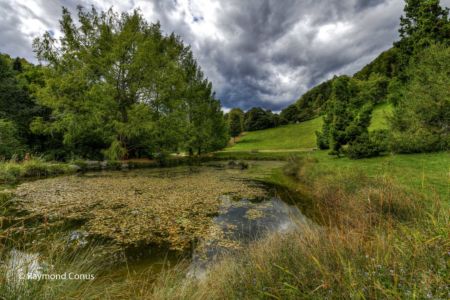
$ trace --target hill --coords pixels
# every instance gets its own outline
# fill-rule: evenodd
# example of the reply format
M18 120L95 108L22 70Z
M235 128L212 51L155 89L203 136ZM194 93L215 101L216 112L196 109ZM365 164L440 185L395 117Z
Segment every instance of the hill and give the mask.
M296 124L286 125L274 128L263 130L249 132L245 132L237 141L234 145L225 149L228 152L249 151L256 150L266 152L276 152L282 150L289 150L289 152L310 150L316 147L316 137L315 132L321 129L323 121L321 116L320 117ZM369 130L386 129L387 127L386 115L392 111L392 105L384 103L375 107L373 111L371 125Z
M329 101L332 93L333 83L340 77L336 76L315 86L305 93L294 103L283 109L280 115L285 119L291 123L307 120L318 116L322 114L325 108L325 104ZM387 82L396 78L399 74L400 55L398 49L393 47L388 50L383 52L371 62L365 66L359 71L354 74L351 78L362 82L370 80L372 76L378 76L385 79ZM385 94L382 98L378 98L377 100L385 99ZM386 94L387 90L383 91Z
M315 147L315 131L320 129L322 125L322 117L317 118L297 124L286 125L274 128L263 130L249 132L245 132L232 147L226 148L227 151L232 151L271 150L300 150L311 149Z

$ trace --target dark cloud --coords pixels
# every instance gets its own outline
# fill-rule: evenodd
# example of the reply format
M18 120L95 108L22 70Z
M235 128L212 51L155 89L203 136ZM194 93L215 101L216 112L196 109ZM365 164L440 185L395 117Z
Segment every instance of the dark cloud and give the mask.
M352 74L374 58L382 51L388 49L398 36L397 31L403 6L403 0L341 0L337 1L317 0L209 0L134 0L122 1L84 0L76 1L68 0L50 1L0 0L0 51L32 59L31 42L33 35L40 35L47 29L57 32L61 5L73 10L79 3L88 8L92 3L101 9L108 9L111 5L118 10L130 10L139 6L143 14L151 21L160 20L163 30L168 33L174 31L190 44L205 73L212 82L224 106L228 108L238 106L246 109L252 106L261 106L274 110L279 110L295 100L308 89L335 74ZM444 0L443 5L450 6L450 0Z

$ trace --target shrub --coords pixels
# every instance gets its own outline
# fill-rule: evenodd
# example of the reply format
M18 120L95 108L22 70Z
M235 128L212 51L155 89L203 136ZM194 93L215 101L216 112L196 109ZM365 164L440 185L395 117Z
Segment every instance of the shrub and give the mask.
M44 162L36 159L32 159L34 160L27 161L22 164L21 175L23 177L32 177L45 176L49 174L49 166Z
M420 129L414 132L408 132L398 133L396 132L393 134L389 144L393 152L400 153L415 153L430 152L437 151L448 150L450 146L450 140L443 139L439 136L435 135L428 131L423 129Z
M388 132L385 130L377 130L370 133L365 133L357 137L354 141L350 143L346 149L346 153L349 158L354 159L373 157L377 156L384 152L388 151Z
M316 136L316 138L317 146L320 148L318 149L324 150L329 149L329 139L327 135L321 132L317 131L315 132Z

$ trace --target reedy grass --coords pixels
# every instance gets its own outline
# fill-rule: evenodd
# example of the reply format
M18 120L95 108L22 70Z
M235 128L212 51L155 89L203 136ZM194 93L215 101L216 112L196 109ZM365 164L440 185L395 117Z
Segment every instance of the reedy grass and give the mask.
M29 160L21 162L10 161L6 161L0 162L0 183L14 183L22 179L34 177L41 177L57 175L75 173L79 167L65 163L47 162L39 158L34 158Z

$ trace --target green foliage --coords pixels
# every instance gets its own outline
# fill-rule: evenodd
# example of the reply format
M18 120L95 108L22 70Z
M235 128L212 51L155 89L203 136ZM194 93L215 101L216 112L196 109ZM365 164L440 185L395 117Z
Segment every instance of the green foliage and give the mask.
M410 78L410 82L405 86L404 96L400 99L398 105L394 108L393 116L390 120L393 131L392 147L395 152L406 153L436 151L449 149L450 145L450 91L448 88L450 85L450 47L441 45L434 45L415 56L407 70L407 74Z
M389 128L389 124L388 120L389 118L392 114L393 106L391 103L386 102L375 106L372 112L372 114L371 123L369 127L369 131L380 130Z
M31 94L32 87L39 83L40 78L39 67L33 66L22 59L17 58L13 60L7 55L0 54L0 119L8 119L14 122L16 129L16 138L21 140L28 145L30 149L37 150L42 150L42 144L46 142L40 137L32 134L29 127L32 120L35 116L44 116L46 111L36 104Z
M370 132L365 132L357 137L351 142L349 144L345 151L346 154L349 158L354 159L373 157L380 155L388 150L388 132L385 130L377 130Z
M356 134L357 126L350 127L355 118L355 108L352 102L356 94L356 88L350 78L346 76L336 77L333 83L333 87L330 101L327 105L327 114L325 118L322 132L318 135L320 140L324 139L326 135L324 135L328 132L328 144L331 149L331 154L340 155L342 146L349 142L349 134L352 136ZM323 148L324 144L319 144L318 146Z
M352 79L354 80L358 90L358 97L359 101L358 105L363 105L367 103L371 103L375 105L380 103L385 102L387 96L389 83L389 79L385 76L381 75L378 73L373 73L365 80L360 80Z
M265 110L258 107L254 107L247 111L244 116L244 129L247 131L252 131L261 130L269 128L275 127L274 114L269 110Z
M331 96L332 89L333 79L324 82L311 89L304 94L302 96L295 104L289 106L285 109L283 109L280 115L284 118L290 123L294 123L309 120L314 118L322 114L324 110L325 105Z
M319 149L323 150L328 149L330 148L330 144L329 142L330 138L331 116L331 115L326 114L323 118L324 120L321 131L315 131L316 139L316 143Z
M244 113L241 109L237 108L233 108L228 114L228 123L230 136L234 138L240 135L244 128Z
M450 32L449 9L442 7L439 0L429 0L425 1L417 0L405 0L404 16L401 17L399 31L401 39L393 45L400 50L400 68L402 72L409 66L411 57L434 43L442 43L450 46ZM407 81L407 74L402 74L402 79Z
M0 119L0 158L8 159L15 155L23 155L25 151L25 147L19 139L19 134L17 128L13 122L5 119Z
M116 140L112 142L109 148L103 151L104 157L110 160L117 160L125 158L127 154L127 151L120 141Z
M450 41L450 25L448 17L449 9L442 7L439 0L429 0L425 1L415 0L405 0L404 16L401 17L399 30L401 39L397 44L401 50L408 51L411 55L416 50L420 51L422 48L426 47L435 42L441 42L446 43Z
M387 78L394 78L398 76L400 60L399 56L400 52L398 48L394 47L382 53L374 60L354 75L354 78L361 80L368 80L372 74L377 74L383 76Z
M294 123L299 122L299 116L300 112L296 104L292 104L290 105L281 111L280 116L286 120L290 123Z
M60 41L61 47L56 47L57 41L48 33L34 41L34 49L39 59L49 63L44 73L45 85L36 89L39 103L51 110L51 118L37 118L32 125L34 132L47 135L60 135L65 149L70 155L100 158L103 154L110 158L118 159L128 157L150 156L161 151L177 152L186 149L196 149L198 153L223 147L227 141L226 125L218 102L214 97L211 84L205 79L189 48L183 45L182 40L173 34L166 36L162 34L159 24L148 24L139 12L118 14L111 10L99 13L93 8L88 12L80 7L78 12L79 24L73 21L68 9L63 9L61 24L62 37Z
M370 139L368 129L371 124L372 114L374 105L385 101L388 87L388 81L386 77L375 73L370 75L367 80L361 80L344 76L338 77L333 80L333 85L332 94L327 106L322 131L316 133L316 140L317 146L321 149L327 149L332 148L330 154L339 155L346 152L354 158L374 156L382 152ZM343 151L344 145L349 145L349 151ZM376 116L378 120L382 116ZM367 142L367 145L362 145Z

